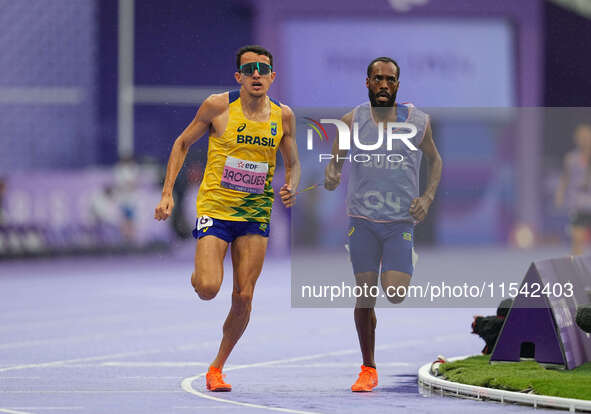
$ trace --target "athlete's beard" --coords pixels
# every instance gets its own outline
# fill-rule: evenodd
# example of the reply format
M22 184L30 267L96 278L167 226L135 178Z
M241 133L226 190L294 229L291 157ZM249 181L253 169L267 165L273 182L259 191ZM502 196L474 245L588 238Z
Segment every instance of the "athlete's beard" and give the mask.
M368 93L372 108L373 107L393 107L396 99L397 91L394 92L393 95L389 96L388 100L384 102L380 101L377 100L378 96L380 93L377 94L373 93L371 89L368 89Z

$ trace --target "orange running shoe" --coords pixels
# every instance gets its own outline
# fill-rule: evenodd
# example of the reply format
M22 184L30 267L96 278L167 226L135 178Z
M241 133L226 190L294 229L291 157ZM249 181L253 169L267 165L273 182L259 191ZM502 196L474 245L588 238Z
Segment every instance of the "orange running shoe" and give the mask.
M371 392L373 388L378 385L378 381L377 370L374 368L361 365L361 371L357 380L352 386L351 389L354 392Z
M208 371L206 375L206 385L208 390L215 392L226 392L231 391L231 385L224 382L223 378L225 377L220 369L210 366Z

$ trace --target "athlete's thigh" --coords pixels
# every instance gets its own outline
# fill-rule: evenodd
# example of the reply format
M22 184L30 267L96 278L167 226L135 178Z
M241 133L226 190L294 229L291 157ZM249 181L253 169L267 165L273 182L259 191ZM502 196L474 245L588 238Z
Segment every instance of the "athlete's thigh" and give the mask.
M390 301L396 303L402 301L405 292L410 283L411 277L414 271L414 266L412 261L412 257L414 241L414 229L412 223L392 223L387 226L383 247L383 253L381 283L383 289Z
M231 252L234 274L234 291L252 290L261 272L266 252L268 242L268 238L257 234L246 234L235 239L232 243L231 248Z
M195 255L195 268L194 277L202 281L206 281L214 284L221 285L223 278L223 261L227 251L228 246L228 242L215 236L205 236L197 240Z
M378 274L380 266L380 261L382 257L382 243L372 229L375 224L366 220L351 217L348 235L349 252L354 274L358 274L372 272Z
M382 256L382 273L389 271L395 271L407 274L412 275L414 271L413 259L414 235L414 227L412 223L400 222L394 223L384 223L382 230L383 251Z

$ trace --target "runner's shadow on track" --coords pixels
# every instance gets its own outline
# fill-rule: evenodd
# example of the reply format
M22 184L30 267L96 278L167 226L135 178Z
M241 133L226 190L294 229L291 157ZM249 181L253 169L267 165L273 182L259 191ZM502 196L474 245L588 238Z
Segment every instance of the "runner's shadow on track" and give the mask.
M418 380L417 375L409 374L401 374L395 375L388 376L395 379L394 384L379 387L379 392L388 392L402 394L418 394Z

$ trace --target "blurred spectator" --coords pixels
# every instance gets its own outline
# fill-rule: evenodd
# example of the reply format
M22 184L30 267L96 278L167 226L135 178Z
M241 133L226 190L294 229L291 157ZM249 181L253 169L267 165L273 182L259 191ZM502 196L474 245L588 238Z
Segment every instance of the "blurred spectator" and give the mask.
M121 211L115 196L113 187L107 184L104 188L93 196L90 203L91 215L95 225L100 226L105 226L116 227L118 228L121 222Z
M139 176L139 167L132 157L123 157L115 166L114 170L115 184L115 192L117 200L123 216L123 219L121 227L122 233L126 240L130 242L134 241L136 237L135 227L138 176Z
M201 161L191 161L181 170L174 187L174 193L175 207L172 212L171 218L171 222L175 232L180 238L186 239L191 237L194 221L191 223L187 223L184 207L184 200L188 190L192 187L199 187L203 178L204 166ZM190 216L196 218L196 212Z
M572 255L581 255L589 238L589 232L591 225L591 124L579 124L575 130L574 135L575 149L565 155L561 179L555 195L555 203L558 208L565 205L569 212L570 218L570 232L572 243Z
M6 189L6 183L4 178L0 176L0 225L4 223L5 219L4 218L4 197Z

